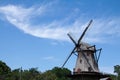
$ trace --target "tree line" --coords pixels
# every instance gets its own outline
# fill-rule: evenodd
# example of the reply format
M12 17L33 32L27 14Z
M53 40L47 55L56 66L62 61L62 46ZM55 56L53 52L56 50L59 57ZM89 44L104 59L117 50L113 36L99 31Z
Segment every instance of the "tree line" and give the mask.
M1 61L0 62L0 80L71 80L66 76L72 73L71 72L69 69L65 68L54 67L52 70L48 70L44 72L39 71L38 68L31 68L27 70L23 70L20 68L12 70L11 69L10 67L6 65L7 64Z
M70 70L66 68L54 67L53 69L49 70L48 70L44 72L39 71L38 68L31 68L27 70L22 70L22 68L20 68L12 70L11 69L9 66L7 66L5 62L0 61L0 80L72 80L66 76L71 74L71 71ZM110 74L110 75L112 79L113 80L120 80L120 67L119 65L115 65L117 66L114 66L114 71L117 75Z

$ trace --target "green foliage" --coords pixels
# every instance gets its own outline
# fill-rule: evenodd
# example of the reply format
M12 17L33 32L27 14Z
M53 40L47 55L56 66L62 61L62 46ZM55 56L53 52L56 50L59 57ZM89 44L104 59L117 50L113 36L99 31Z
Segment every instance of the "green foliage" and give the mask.
M10 67L7 66L6 63L5 63L1 61L0 62L0 80L4 80L8 78L8 76L11 71Z
M114 80L116 80L117 76L112 74L109 74L111 79Z
M116 65L115 67L114 65L114 72L118 74L119 76L120 74L120 65Z
M22 70L21 68L15 69L11 71L11 69L6 65L7 64L1 61L0 62L0 80L71 80L66 76L71 74L71 71L69 69L65 68L54 67L52 70L48 70L42 73L39 71L38 72L38 68L31 68L28 70ZM111 74L110 76L112 80L120 80L120 67L119 65L115 65L117 66L114 66L114 72L118 74L117 75L113 75Z
M5 63L1 61L0 64L0 80L71 80L66 76L71 74L71 71L69 69L65 68L54 67L52 70L49 70L42 73L39 71L38 72L38 68L32 68L28 70L22 70L21 68L15 69L11 71L11 70ZM2 75L4 76L1 76Z
M41 74L40 79L41 80L56 80L57 78L57 76L49 70L50 71L47 71Z
M7 64L1 61L0 62L0 75L8 74L8 73L12 70L6 65Z
M68 80L70 79L66 76L71 74L71 71L66 68L62 68L56 67L51 70L53 74L54 73L57 77L57 79L55 80Z
M20 69L16 69L12 71L10 75L9 80L19 80L20 78Z
M114 65L114 72L117 73L117 80L120 80L120 65L116 65L115 67Z
M66 68L63 68L55 67L51 70L49 70L41 74L41 76L40 80L71 80L66 76L72 73L71 72L71 71Z
M28 70L24 70L22 73L22 80L38 80L38 78L40 74L40 73L37 68L32 68Z

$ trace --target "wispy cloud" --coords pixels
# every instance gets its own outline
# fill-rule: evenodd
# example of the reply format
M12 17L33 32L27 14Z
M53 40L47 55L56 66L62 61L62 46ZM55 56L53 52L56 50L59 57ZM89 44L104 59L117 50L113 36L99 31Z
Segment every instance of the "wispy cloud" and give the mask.
M41 16L51 9L48 7L52 6L50 4L47 4L37 7L34 6L27 8L21 6L9 5L4 6L0 7L0 14L4 15L2 16L0 16L6 18L6 20L25 33L29 34L36 37L52 39L65 41L69 41L69 40L66 34L69 32L71 32L78 37L80 36L83 30L86 26L88 22L86 19L86 23L81 23L83 22L82 19L79 19L80 16L71 23L69 24L65 24L63 23L67 22L67 18L70 19L68 18L70 17L66 17L61 20L52 20L52 21L48 23L38 24L33 24L31 23L33 18L36 18L37 21L38 20L37 17ZM102 42L110 38L116 37L120 37L120 25L119 20L120 22L120 17L115 17L117 18L110 17L112 18L106 18L94 19L94 23L90 26L92 26L90 30L89 29L89 34L85 35L88 37L85 37L85 41L92 42Z
M110 40L108 41L112 40L117 37L120 37L120 30L119 32L120 28L119 26L120 26L119 20L120 22L120 18L118 17L119 18L115 18L111 17L113 18L107 18L95 19L93 24L92 25L91 30L90 28L89 33L86 38L87 41L104 42L103 43L109 42L107 41Z
M48 56L43 58L45 60L54 60L56 59L52 56Z

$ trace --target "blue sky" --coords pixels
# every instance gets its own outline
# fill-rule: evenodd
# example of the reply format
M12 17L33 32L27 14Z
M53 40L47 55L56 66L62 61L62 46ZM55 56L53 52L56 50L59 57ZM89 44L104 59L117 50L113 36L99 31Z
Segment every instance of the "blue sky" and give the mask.
M103 72L113 73L113 66L119 64L120 64L120 50L119 52L120 46L119 48L120 42L119 44L120 38L120 8L119 10L120 5L120 1L118 0L90 0L92 1L86 0L0 0L0 60L6 62L13 70L22 66L23 69L28 69L34 67L38 67L40 71L44 71L52 68L56 66L57 66L61 67L67 57L71 51L74 46L74 45L71 41L67 35L68 32L71 32L76 40L78 39L84 29L87 25L90 20L93 19L93 22L90 28L87 32L82 41L85 42L90 43L91 45L95 44L97 48L103 48L99 63L100 70ZM66 67L72 70L75 66L76 56L73 55L65 66Z

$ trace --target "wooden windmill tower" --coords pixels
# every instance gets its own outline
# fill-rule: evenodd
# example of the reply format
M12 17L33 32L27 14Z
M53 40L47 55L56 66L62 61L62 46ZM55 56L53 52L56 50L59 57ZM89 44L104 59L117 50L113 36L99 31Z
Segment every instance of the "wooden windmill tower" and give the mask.
M68 76L70 77L74 80L99 80L101 78L108 77L108 75L104 75L101 73L99 71L98 63L100 55L102 48L98 49L97 50L95 45L91 46L90 44L82 42L81 41L84 36L86 32L90 26L92 22L92 20L91 20L88 25L85 29L77 42L74 40L70 34L68 34L69 37L75 45L75 46L70 54L62 66L63 68L64 66L72 55L73 54L75 54L77 57L75 68L74 67L73 74Z

